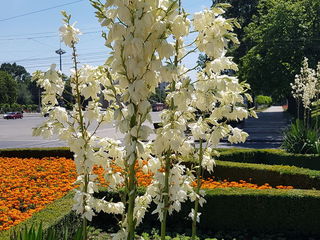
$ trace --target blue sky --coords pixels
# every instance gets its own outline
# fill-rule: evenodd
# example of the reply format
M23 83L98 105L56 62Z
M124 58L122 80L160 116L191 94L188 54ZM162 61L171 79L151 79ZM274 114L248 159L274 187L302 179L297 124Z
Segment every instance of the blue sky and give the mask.
M95 65L102 64L108 55L107 49L104 45L104 41L100 36L101 28L97 20L94 16L94 10L90 5L88 0L12 0L8 1L3 1L0 22L0 64L4 62L16 63L25 67L31 73L37 70L46 70L53 63L59 64L59 57L55 52L60 46L60 40L58 30L62 23L60 11L65 10L72 15L73 21L77 21L77 27L84 33L81 37L78 47L79 58L82 63L87 63L91 65ZM210 7L212 0L183 0L184 7L188 12L193 13L202 10L203 8ZM70 50L61 44L62 49L68 51L63 56L63 72L69 75L69 69L71 65ZM188 67L192 67L196 61L198 54L193 54L184 62ZM37 12L37 11L50 8L49 10ZM65 5L56 8L52 8L60 5ZM26 15L19 17L15 16Z

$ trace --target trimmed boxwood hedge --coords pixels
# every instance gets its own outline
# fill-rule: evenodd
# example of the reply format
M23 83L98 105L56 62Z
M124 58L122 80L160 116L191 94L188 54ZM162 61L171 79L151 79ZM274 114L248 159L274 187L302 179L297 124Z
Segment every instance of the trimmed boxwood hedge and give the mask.
M199 226L199 232L209 236L218 231L226 232L237 231L256 234L260 233L270 234L283 233L287 236L293 236L289 239L301 239L312 236L320 236L319 218L320 210L320 192L309 190L275 190L277 189L263 190L227 188L207 191L206 198L207 202L200 210L201 214L201 218ZM168 231L170 232L190 234L191 221L188 217L190 210L193 206L193 203L188 202L183 204L181 212L176 213L168 218ZM159 222L156 215L150 214L156 206L151 206L142 223L137 232L149 231L154 228L159 229ZM116 218L100 212L93 220L93 225L106 230L113 226L116 228ZM107 200L120 198L117 194L101 192L97 196L101 197L105 196Z
M320 225L318 221L320 214L320 192L311 190L277 190L273 189L267 190L239 189L216 189L208 192L207 202L202 210L200 230L208 233L216 231L240 231L274 233L281 232L295 236L315 235L320 236ZM268 161L263 157L272 155L277 156L276 160L268 160L273 164L288 161L285 157L291 154L278 154L283 151L275 150L242 150L229 149L220 151L221 155L213 174L216 178L234 180L242 179L249 181L251 177L255 183L261 184L268 183L273 186L280 185L291 185L298 188L320 189L320 171L300 168L292 166L264 165L261 161ZM72 193L54 202L22 224L18 225L15 229L20 227L25 223L30 224L43 221L45 228L52 227L60 229L66 225L76 227L79 219L71 210L72 202ZM73 158L72 153L66 148L54 148L50 149L36 149L0 150L0 156L13 157L46 157L51 156ZM174 232L186 232L185 224L192 204L188 202L183 208L181 213L169 218L169 229L172 225ZM144 222L142 232L148 227L156 227L158 223L155 215L148 214ZM111 221L112 217L100 213L93 222L104 227ZM319 158L314 156L308 156L300 161L306 163ZM8 239L8 231L0 232L0 240ZM240 162L250 161L248 156L255 156L255 161L261 164L245 163ZM115 193L108 193L108 198L116 198ZM229 159L237 162L225 161ZM106 195L103 191L100 196ZM296 157L291 155L292 159Z
M315 170L320 170L320 156L318 155L295 154L287 153L283 150L275 149L253 149L229 148L227 149L217 149L220 153L219 160L224 161L265 164L272 165L284 165L300 167L307 168ZM50 156L51 157L64 157L68 158L73 159L73 153L66 147L58 147L54 148L32 148L10 149L0 149L0 157L20 157L24 158L33 157L41 158Z
M288 154L281 150L233 149L219 149L221 154L218 161L213 174L217 179L240 180L244 180L262 185L263 184L268 183L272 186L285 185L290 185L296 188L307 189L320 189L320 171L299 168L294 166L285 166L273 165L290 162L296 163L300 161L300 164L295 165L312 165L316 166L320 161L319 156L307 155ZM0 156L5 157L20 157L24 158L33 157L39 158L51 156L52 157L60 157L73 158L73 155L68 148L46 148L44 149L38 148L32 149L6 149L0 150ZM271 160L267 160L269 156ZM184 164L188 165L191 163L186 163ZM301 160L298 160L300 156Z
M56 232L60 238L58 239L62 239L63 233L67 227L70 235L74 234L78 227L81 223L81 218L78 217L74 211L72 211L73 199L74 193L71 191L63 197L46 206L46 208L38 212L33 214L32 217L6 231L0 231L0 240L10 240L10 235L13 230L18 231L26 225L30 227L33 224L37 226L42 222L45 233L51 228L55 228Z
M219 160L228 161L250 163L266 164L271 165L284 165L300 167L307 168L315 170L320 170L320 155L304 154L294 154L288 153L283 150L277 149L247 149L231 148L229 149L217 149L220 153Z
M316 189L320 190L320 171L313 170L300 168L292 166L267 165L259 164L242 163L222 161L216 161L216 166L213 174L206 173L205 177L212 175L219 180L223 180L225 179L233 181L243 180L261 185L268 183L272 186L287 185L292 186L298 189Z
M269 234L282 233L291 239L306 239L311 236L318 238L320 235L319 219L320 213L320 192L311 190L277 190L273 189L263 190L230 188L224 189L216 189L207 191L206 199L207 203L200 209L201 215L201 224L199 224L199 233L210 236L217 232L232 232L236 231L255 234ZM76 230L80 223L80 218L71 210L73 194L69 193L64 197L47 206L44 210L34 214L33 217L13 228L16 229L20 228L25 224L29 225L36 224L42 221L45 229L52 228L61 233L66 226L72 231ZM176 213L168 218L168 231L171 232L190 234L191 221L188 217L190 210L193 206L193 203L187 202L182 205L182 212ZM116 230L116 216L99 213L93 220L92 225L107 230ZM159 229L159 222L156 215L150 214L156 206L151 206L144 219L143 224L136 230L139 232L149 231L154 228ZM102 191L95 196L115 200L119 199L118 193L114 193ZM2 231L0 234L0 240L9 240L9 235L10 231ZM143 194L144 190L139 188L139 194Z
M7 157L28 158L34 158L53 157L63 157L71 159L73 159L73 154L68 147L54 147L52 148L26 148L6 149L0 149L0 157Z

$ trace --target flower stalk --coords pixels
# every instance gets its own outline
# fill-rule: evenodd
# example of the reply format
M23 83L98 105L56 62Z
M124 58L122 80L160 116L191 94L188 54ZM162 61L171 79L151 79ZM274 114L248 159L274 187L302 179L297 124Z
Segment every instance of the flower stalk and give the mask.
M200 139L199 142L200 147L199 145L198 163L196 173L196 183L195 190L196 196L199 196L199 197L196 197L196 199L194 203L194 215L192 221L192 235L191 239L194 240L196 240L197 232L197 221L199 209L199 202L200 192L201 187L202 179L201 180L203 170L202 166L203 156L203 139Z
M71 44L72 52L72 56L74 67L75 72L74 77L74 81L76 92L76 104L78 109L79 117L79 124L81 132L81 136L85 143L84 149L85 147L86 149L87 141L87 137L86 128L84 120L84 117L82 109L83 108L82 104L80 91L79 86L79 74L77 56L77 55L75 43L72 39ZM88 188L89 178L90 173L88 172L88 168L86 167L86 163L87 157L85 153L83 156L83 169L84 183L83 190L81 190L85 193L83 196L83 208L84 212L86 211L87 201ZM87 218L83 217L82 228L82 238L83 240L87 240L88 236L87 227L88 223L87 222ZM68 19L68 25L69 23L69 19Z

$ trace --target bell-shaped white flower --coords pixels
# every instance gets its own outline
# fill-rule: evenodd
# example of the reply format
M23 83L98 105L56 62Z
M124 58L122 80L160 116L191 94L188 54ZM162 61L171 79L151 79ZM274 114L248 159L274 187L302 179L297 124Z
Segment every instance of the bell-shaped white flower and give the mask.
M71 48L72 48L73 45L78 43L79 42L79 38L78 37L81 33L79 29L75 28L75 24L77 23L72 24L74 25L66 24L65 24L59 28L61 39L62 43L63 41L65 45Z

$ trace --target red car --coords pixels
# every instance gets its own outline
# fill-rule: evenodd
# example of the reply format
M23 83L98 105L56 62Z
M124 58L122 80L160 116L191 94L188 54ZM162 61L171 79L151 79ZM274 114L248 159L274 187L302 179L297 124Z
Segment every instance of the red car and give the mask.
M21 119L23 118L23 114L20 112L9 112L5 114L4 114L3 118L6 119L16 119L20 118Z

